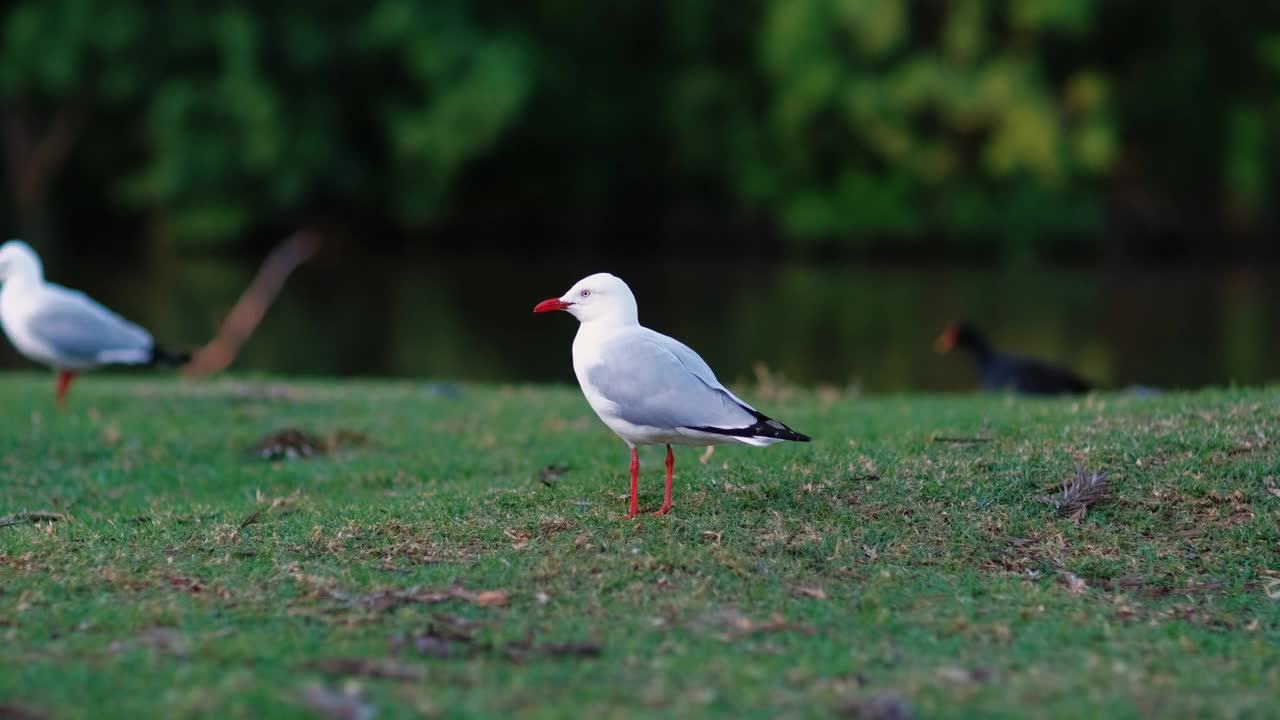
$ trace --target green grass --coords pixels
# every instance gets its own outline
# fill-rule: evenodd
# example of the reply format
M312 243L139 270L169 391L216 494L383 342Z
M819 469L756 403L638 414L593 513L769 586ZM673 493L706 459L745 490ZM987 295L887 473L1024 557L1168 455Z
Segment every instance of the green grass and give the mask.
M671 516L624 521L628 450L594 418L576 388L467 387L448 398L417 383L291 382L241 379L198 384L99 377L79 382L64 413L51 408L52 377L22 374L0 378L0 516L26 511L70 512L71 520L0 526L0 700L59 718L311 716L307 700L319 686L358 697L385 717L443 716L600 717L676 716L793 717L874 714L871 700L905 704L916 717L1280 716L1280 489L1280 390L1228 390L1145 398L1105 395L1082 400L1029 400L1000 396L865 397L756 387L745 394L816 442L768 448L722 447L703 465L697 448L677 449L676 510ZM365 433L324 458L268 462L248 450L260 436L291 425L324 435L346 430ZM1037 499L1072 474L1075 462L1109 472L1116 493L1076 523ZM379 608L370 592L409 588L501 592ZM651 509L660 502L662 449L642 451L642 503ZM317 667L332 659L373 659L414 679L387 679ZM556 653L551 643L593 643L600 657ZM393 641L434 628L425 654ZM938 437L989 438L976 444L939 441Z

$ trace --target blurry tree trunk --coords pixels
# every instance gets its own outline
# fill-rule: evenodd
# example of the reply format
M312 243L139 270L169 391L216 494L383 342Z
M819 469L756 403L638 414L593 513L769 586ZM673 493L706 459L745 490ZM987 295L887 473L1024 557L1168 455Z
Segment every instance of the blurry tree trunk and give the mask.
M0 105L0 129L2 129L7 172L20 232L25 239L40 247L53 239L53 231L48 212L48 196L52 180L63 166L81 132L85 113L80 103L70 102L61 106L40 133L32 127L37 124L25 103L19 101Z

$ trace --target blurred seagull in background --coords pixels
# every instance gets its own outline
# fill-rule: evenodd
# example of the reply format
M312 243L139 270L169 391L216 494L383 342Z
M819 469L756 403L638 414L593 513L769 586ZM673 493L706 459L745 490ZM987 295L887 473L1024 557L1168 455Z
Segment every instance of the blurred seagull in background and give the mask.
M1052 395L1087 393L1091 388L1090 383L1069 370L1052 365L1037 359L1007 354L995 350L985 336L968 322L956 322L947 326L934 344L938 352L946 353L958 349L968 352L974 359L982 387L992 391L1011 390L1026 394Z
M764 415L725 388L702 358L681 342L639 325L637 303L627 284L611 274L599 273L580 280L565 295L536 304L534 313L564 310L575 316L581 323L573 344L573 364L580 386L593 410L631 449L631 492L628 519L638 515L638 445L667 444L665 499L655 515L664 515L672 509L673 444L701 446L735 442L762 447L785 440L806 442L811 439Z
M107 365L180 365L188 361L188 354L171 352L157 346L146 330L126 320L80 292L45 282L40 258L30 246L19 240L11 240L0 246L0 327L19 352L30 360L58 370L56 401L63 405L74 374Z

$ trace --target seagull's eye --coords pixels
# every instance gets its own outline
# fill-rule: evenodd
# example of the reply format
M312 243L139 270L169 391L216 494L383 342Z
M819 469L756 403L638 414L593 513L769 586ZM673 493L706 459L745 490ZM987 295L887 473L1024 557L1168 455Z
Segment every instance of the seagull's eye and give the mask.
M582 298L586 298L590 296L592 291L588 290L585 289L581 291L580 295Z

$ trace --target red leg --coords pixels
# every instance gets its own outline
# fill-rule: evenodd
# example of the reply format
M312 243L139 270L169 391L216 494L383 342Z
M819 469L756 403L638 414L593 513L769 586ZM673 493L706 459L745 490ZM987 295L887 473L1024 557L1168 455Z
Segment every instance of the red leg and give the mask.
M56 396L56 402L60 407L65 405L66 397L70 386L75 376L75 372L64 370L58 373Z
M633 447L631 450L631 462L630 466L631 476L631 492L629 512L626 517L629 519L636 517L639 513L638 496L638 480L640 464L637 449Z
M671 446L667 444L667 455L665 463L666 469L666 474L664 500L661 509L652 514L660 516L670 512L672 508L672 483L674 464L674 457Z

